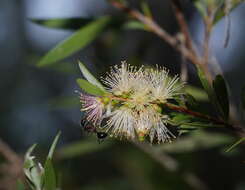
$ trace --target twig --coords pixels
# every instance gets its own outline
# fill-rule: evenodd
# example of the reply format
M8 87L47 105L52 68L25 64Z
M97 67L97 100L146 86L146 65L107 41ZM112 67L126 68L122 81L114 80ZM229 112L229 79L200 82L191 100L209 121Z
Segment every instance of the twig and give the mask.
M185 20L184 15L182 11L180 1L178 0L173 0L171 1L173 9L175 13L176 18L180 27L180 29L185 38L185 42L188 49L189 48L191 52L195 55L196 55L196 52L193 46L192 38L191 37L189 31L188 26Z
M207 12L207 16L204 17L204 22L205 28L204 37L203 46L204 50L203 57L203 68L206 74L207 74L206 76L210 83L211 83L212 79L211 74L210 75L208 66L209 62L209 48L211 33L213 25L213 22L216 10L208 8Z
M184 17L184 15L181 6L180 0L172 0L171 2L177 20L180 27L180 29L185 38L185 44L186 46L191 52L195 57L199 57L198 56L194 48L192 39L189 32L188 26ZM199 65L204 72L209 82L211 83L212 79L211 74L209 71L208 66L208 62L209 40L210 36L211 28L209 25L207 28L208 29L205 34L205 54L203 63L199 63L196 65Z
M184 36L184 47L185 45L188 49L189 48L193 55L197 56L196 52L194 48L192 38L191 38L187 23L186 23L183 12L181 6L181 4L179 0L172 0L171 2L173 9L175 13L175 15L181 31ZM182 56L181 69L181 80L183 81L187 81L188 79L188 73L187 64L184 56Z
M194 64L199 65L201 65L201 60L190 51L190 50L179 45L179 41L173 36L172 36L164 30L152 19L142 14L138 11L134 9L132 9L126 6L120 2L113 0L109 0L110 3L115 7L123 11L144 24L148 27L150 31L154 33L169 44L170 45L180 52L180 53Z
M122 3L118 1L112 0L108 0L113 6L123 11L134 18L146 25L150 31L154 33L182 54L186 59L190 61L194 64L199 66L203 71L207 77L209 82L211 83L211 75L206 65L207 64L203 64L203 60L198 57L195 53L194 48L192 49L187 48L182 45L179 45L179 41L173 36L172 36L163 29L151 18L149 18L138 11L134 9L132 9L128 7ZM186 27L182 29L185 31L185 36L187 33L187 24ZM189 45L192 43L188 40L190 39L188 36L187 40ZM183 20L183 16L179 16L182 22Z
M188 81L188 70L186 61L184 57L182 55L181 62L181 70L180 77L181 81L186 82Z
M222 125L226 127L226 128L231 130L235 132L238 136L243 137L245 137L245 129L241 127L236 125L232 125L224 121L214 117L200 113L201 112L196 112L183 107L174 105L169 103L168 103L163 104L169 108L169 109L174 110L178 112L179 112L194 116L195 117L201 118L212 122L215 124Z

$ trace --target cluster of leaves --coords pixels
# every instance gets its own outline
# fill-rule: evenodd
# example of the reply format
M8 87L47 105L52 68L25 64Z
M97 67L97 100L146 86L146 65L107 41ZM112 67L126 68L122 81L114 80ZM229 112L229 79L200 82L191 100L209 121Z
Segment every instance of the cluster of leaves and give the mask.
M32 190L53 190L58 189L57 177L52 163L52 159L55 149L56 146L61 133L59 132L55 138L51 146L47 157L45 162L44 167L39 163L38 164L35 160L34 161L35 157L31 155L33 151L36 146L36 144L30 147L25 156L24 166L23 167L26 180L29 186ZM20 190L23 186L20 185Z

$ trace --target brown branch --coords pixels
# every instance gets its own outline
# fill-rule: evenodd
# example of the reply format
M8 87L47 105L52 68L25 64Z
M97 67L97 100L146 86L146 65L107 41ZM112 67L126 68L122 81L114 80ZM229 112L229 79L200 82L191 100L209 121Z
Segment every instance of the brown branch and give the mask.
M196 53L190 33L182 10L180 0L172 0L171 2L175 15L181 31L184 36L185 40L185 44L186 46L195 57L198 57L197 53ZM205 39L205 43L204 47L205 51L205 56L203 63L199 63L196 65L199 65L205 74L209 82L211 83L212 79L211 74L208 69L208 61L209 41L211 29L210 26L209 26L207 31L206 32Z
M183 26L184 35L188 35L188 39L187 37L188 44L192 46L192 49L189 49L184 46L179 44L179 40L173 36L172 36L162 28L152 19L142 14L138 11L134 9L132 9L120 2L115 0L108 0L114 7L119 9L123 11L132 17L136 19L142 23L146 25L149 30L154 33L182 54L186 59L190 61L194 64L199 66L203 71L207 77L210 83L211 83L211 75L206 65L207 64L203 64L203 60L199 58L196 54L192 45L191 44L190 38L188 32L187 33L188 29L186 23L184 28ZM182 24L183 24L184 19L183 15L181 16L178 11L178 18L180 19Z
M172 0L171 3L177 20L180 27L180 29L185 38L185 43L186 45L195 56L196 54L196 53L194 49L192 39L189 32L188 26L185 20L184 15L182 11L180 1L178 0Z
M169 103L168 103L163 104L169 108L170 109L179 112L194 116L195 117L201 118L212 122L215 124L222 125L226 127L226 128L231 130L235 132L238 136L243 137L245 137L245 129L241 127L236 125L232 125L222 120L208 115L202 114L203 113L193 111L183 107L174 105Z
M210 61L209 57L209 48L211 33L213 26L213 22L215 14L216 11L209 8L208 8L207 12L207 16L204 17L204 21L205 29L204 33L203 50L203 68L207 75L206 76L209 82L211 83L212 79L212 77L209 71L209 70L208 66Z
M199 65L202 63L200 59L196 56L188 49L179 45L179 41L173 36L172 36L158 25L155 21L142 14L138 11L134 9L132 9L126 6L120 2L113 0L109 0L110 3L115 7L123 11L134 18L146 25L150 31L154 33L169 44L170 45L180 52L180 53L194 64Z
M18 155L3 141L0 138L0 152L8 162L13 163L17 162L16 161L20 160Z
M1 168L0 168L2 173L4 174L2 179L0 181L0 189L10 190L15 189L16 184L17 180L23 177L22 167L23 163L23 162L22 158L11 149L5 142L0 139L0 154L6 159L7 163L2 164Z

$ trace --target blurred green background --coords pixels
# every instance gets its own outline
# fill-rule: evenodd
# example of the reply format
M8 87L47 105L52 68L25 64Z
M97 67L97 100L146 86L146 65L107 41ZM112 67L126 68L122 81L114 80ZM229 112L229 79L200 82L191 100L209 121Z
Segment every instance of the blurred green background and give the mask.
M30 21L34 19L67 18L88 18L106 15L120 16L121 14L104 1L100 0L52 0L0 0L0 77L0 138L7 142L13 149L22 156L33 143L38 143L35 153L40 160L44 159L52 140L60 129L62 133L54 161L55 168L60 176L62 189L73 190L108 190L112 189L173 190L195 189L206 190L245 190L245 158L244 145L240 146L231 152L225 154L225 150L237 139L224 130L204 130L181 136L175 143L156 146L130 143L113 139L108 139L99 144L95 135L85 133L80 126L81 113L78 96L74 91L79 89L75 81L81 75L76 60L82 60L97 78L107 72L110 65L119 64L123 59L134 65L146 64L151 65L163 65L169 68L172 74L180 73L181 58L172 48L152 34L142 31L117 27L107 30L91 44L74 55L49 67L42 68L37 67L37 63L44 54L58 43L73 33L71 29L59 29L45 27ZM224 29L225 25L224 19L218 23L213 31L211 47L214 54L217 58L230 86L230 91L233 102L239 108L240 91L244 81L245 58L244 54L245 42L245 6L243 3L231 13L231 35L228 47L224 49L223 42L225 35ZM172 34L177 34L178 28L169 1L151 0L149 3L156 21ZM200 17L188 0L183 0L183 4L193 37L198 46L201 46L203 25ZM189 83L201 87L192 65L188 65L189 73ZM6 177L7 173L1 172L0 179ZM235 114L241 119L242 113L241 111ZM132 1L131 5L137 7L136 2ZM5 189L1 182L0 189ZM1 159L3 165L5 160Z

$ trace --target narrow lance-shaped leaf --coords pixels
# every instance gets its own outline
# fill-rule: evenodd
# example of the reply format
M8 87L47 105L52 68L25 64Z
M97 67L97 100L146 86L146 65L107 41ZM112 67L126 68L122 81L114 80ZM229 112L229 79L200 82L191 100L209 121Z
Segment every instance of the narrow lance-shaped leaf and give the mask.
M204 17L207 15L207 4L202 0L194 0L194 4L197 9L203 18Z
M86 25L95 20L97 19L95 18L64 18L66 19L60 18L57 18L53 19L31 19L31 22L38 24L45 27L63 29L78 29Z
M47 190L56 190L57 186L56 185L56 178L55 171L54 169L50 158L47 158L46 163L45 161L44 174L43 179L44 189Z
M186 85L184 89L185 91L185 93L191 94L194 98L195 99L198 101L203 101L207 102L208 100L208 96L206 92L206 91L203 90L203 89L188 85Z
M142 23L138 21L136 21L132 20L134 21L129 21L124 24L123 27L125 29L139 30L143 30L147 31L148 30L145 24Z
M82 28L66 39L64 41L60 43L50 51L42 58L38 64L38 66L45 66L56 62L65 58L69 56L88 45L90 43L103 31L109 22L110 21L110 17L105 17L99 18L99 19L93 22Z
M152 14L150 8L148 4L145 0L141 0L140 4L141 6L142 12L143 10L144 15L150 18L152 18Z
M98 87L83 79L77 79L77 83L81 89L85 91L87 93L93 95L99 96L103 96L105 93L106 92L102 90Z
M42 180L42 184L44 185L44 189L47 190L55 190L56 188L56 177L54 168L51 161L58 141L61 134L59 131L55 138L52 144L47 157L44 168L44 174Z
M217 112L221 113L223 116L224 119L224 115L220 104L216 96L216 94L214 90L210 84L209 83L204 73L200 67L197 67L198 71L198 75L203 87L207 93L209 98L209 99L213 105ZM228 111L229 113L229 108ZM216 88L218 88L217 86ZM227 96L228 98L228 95ZM228 104L229 106L229 103ZM227 113L226 114L227 116Z
M213 86L217 99L220 108L220 112L222 113L224 119L227 120L228 120L229 114L229 100L227 87L224 79L221 75L217 75L214 81L213 82Z
M216 106L216 101L215 94L206 77L204 73L200 67L198 66L197 65L198 75L198 76L201 82L204 89L208 95L210 101Z
M54 140L52 144L47 157L48 159L52 159L55 148L57 144L59 138L61 134L61 132L59 131Z
M61 29L76 30L81 28L90 23L97 20L99 18L95 17L85 17L81 18L63 18L45 19L30 19L30 21L41 26L50 28ZM116 28L120 27L124 22L128 20L128 18L123 16L114 16L111 18L109 23L111 27Z
M222 7L221 5L217 12L214 20L214 24L221 20L222 18L228 14L240 4L243 2L244 4L244 0L223 0L224 5Z
M25 156L25 159L23 169L26 177L29 183L30 187L34 190L41 190L41 177L42 173L41 169L34 161L35 156L31 156L31 154L36 146L36 144L35 144L29 148Z
M226 150L226 152L230 152L232 150L237 146L243 142L244 140L245 142L245 137L244 137L240 139L232 145Z
M102 91L106 91L105 90L102 84L92 75L82 62L79 61L79 67L83 75L88 81L89 82L94 85L101 89Z

